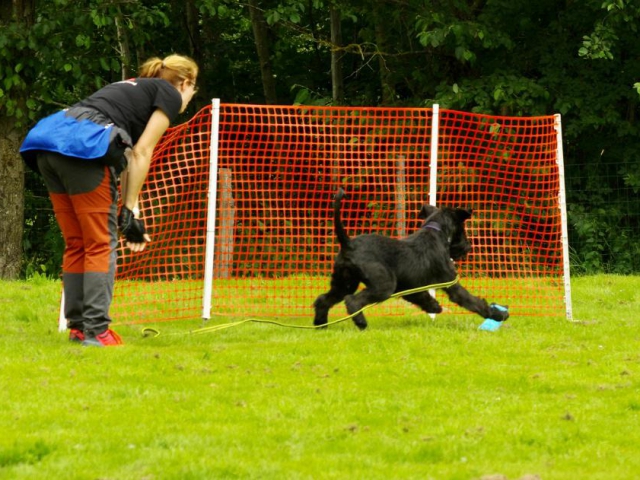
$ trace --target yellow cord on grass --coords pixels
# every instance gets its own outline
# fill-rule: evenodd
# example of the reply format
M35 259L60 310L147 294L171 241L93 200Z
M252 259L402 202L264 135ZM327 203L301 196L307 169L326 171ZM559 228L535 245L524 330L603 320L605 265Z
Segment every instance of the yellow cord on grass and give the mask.
M192 334L200 334L212 332L241 325L247 323L257 323L270 324L289 328L306 329L315 329L322 328L348 320L370 308L382 302L376 302L366 306L354 313L339 319L327 323L322 325L292 325L265 319L249 318L241 321L200 328L189 332ZM454 280L447 282L420 287L399 292L393 294L388 298L395 298L434 289L439 289L448 288L459 282L459 275ZM152 335L156 337L160 335L159 330L149 327L142 329L142 336L148 336Z

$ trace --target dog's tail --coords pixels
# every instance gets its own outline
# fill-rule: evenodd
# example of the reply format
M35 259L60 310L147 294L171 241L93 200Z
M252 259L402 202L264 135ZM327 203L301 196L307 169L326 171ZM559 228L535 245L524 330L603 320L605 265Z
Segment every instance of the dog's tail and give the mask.
M335 196L333 205L334 209L334 231L337 238L342 248L348 248L350 243L350 239L347 233L341 220L340 209L341 211L341 201L346 195L343 189L339 188Z

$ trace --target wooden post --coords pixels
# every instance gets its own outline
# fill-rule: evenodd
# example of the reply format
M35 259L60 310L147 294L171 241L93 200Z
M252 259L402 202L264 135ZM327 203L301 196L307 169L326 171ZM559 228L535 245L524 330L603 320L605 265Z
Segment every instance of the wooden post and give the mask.
M399 237L404 237L407 235L406 230L406 177L405 155L398 155L396 163L396 190L395 197L397 228L397 233Z
M233 197L231 169L225 168L220 168L218 174L218 200L219 204L218 213L218 229L215 253L214 258L214 276L217 278L230 278L232 274L233 266L234 234L235 212L235 205Z

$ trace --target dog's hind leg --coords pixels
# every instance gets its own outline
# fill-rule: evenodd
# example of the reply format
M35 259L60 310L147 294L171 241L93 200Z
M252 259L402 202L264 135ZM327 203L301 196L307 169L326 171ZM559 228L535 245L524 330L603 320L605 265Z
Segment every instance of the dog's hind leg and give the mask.
M396 279L393 274L380 265L369 265L361 269L365 277L364 283L368 286L356 295L346 295L345 302L348 312L351 316L368 305L386 300L394 293L396 286ZM367 321L362 313L359 313L352 318L355 324L359 329L364 330L367 326Z
M313 305L315 310L314 325L319 326L328 324L328 314L330 309L336 304L343 300L348 293L349 292L339 291L332 289L330 291L320 295L315 300Z
M437 314L442 312L442 308L436 300L429 293L425 292L421 292L401 297L405 300L421 308L424 312L432 314Z
M346 272L337 271L332 274L331 287L329 291L318 296L313 304L315 311L314 325L319 326L328 324L328 312L332 307L344 299L347 295L352 294L356 291L359 284L358 280L354 278Z
M474 296L459 284L457 284L444 290L452 301L472 312L476 313L485 319L487 318L502 322L508 319L509 315L508 311L500 309L488 304L484 299Z

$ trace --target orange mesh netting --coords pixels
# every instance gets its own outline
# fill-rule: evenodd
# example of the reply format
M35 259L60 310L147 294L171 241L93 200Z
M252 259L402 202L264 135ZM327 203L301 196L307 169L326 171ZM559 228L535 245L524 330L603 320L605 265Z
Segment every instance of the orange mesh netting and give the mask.
M204 109L188 122L169 130L164 136L156 148L145 186L140 198L141 214L153 239L144 252L131 255L121 238L113 303L111 313L115 320L133 322L156 321L200 317L202 309L202 294L207 215L210 141L211 135L211 107Z
M314 298L328 289L332 262L338 248L333 233L331 200L339 185L349 194L343 202L343 220L350 235L375 232L397 238L409 234L421 225L417 215L422 204L429 202L432 109L233 105L220 106L216 192L215 256L213 274L212 316L273 318L294 317L312 320ZM563 257L555 120L553 116L530 118L496 117L440 110L436 203L472 208L475 214L466 226L475 249L459 266L462 282L472 293L509 306L512 315L564 316ZM189 122L169 130L158 146L140 206L154 240L146 252L134 255L121 248L113 315L119 322L147 322L201 317L207 218L212 111L208 106ZM402 300L391 300L371 310L369 316L425 315ZM448 312L464 313L439 292L437 297ZM346 315L340 304L332 311L334 319Z
M475 210L471 221L467 222L467 231L474 247L473 252L459 265L459 273L471 291L486 296L499 294L498 303L508 304L513 315L564 315L563 254L561 212L559 203L560 173L557 161L558 148L554 116L531 118L496 117L443 110L440 117L440 127L437 196L439 205L469 205Z

